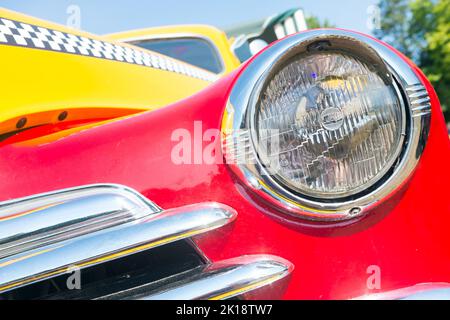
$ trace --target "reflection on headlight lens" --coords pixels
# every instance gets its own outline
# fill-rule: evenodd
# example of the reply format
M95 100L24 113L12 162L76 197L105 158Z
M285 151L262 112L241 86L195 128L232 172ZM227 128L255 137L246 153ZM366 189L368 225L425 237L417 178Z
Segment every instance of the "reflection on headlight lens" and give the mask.
M399 98L393 85L383 79L382 75L360 59L342 52L321 52L298 57L277 72L263 90L259 101L255 120L257 132L256 147L260 158L272 177L293 191L312 197L325 198L345 197L358 193L374 184L384 176L398 156L401 148L404 116Z

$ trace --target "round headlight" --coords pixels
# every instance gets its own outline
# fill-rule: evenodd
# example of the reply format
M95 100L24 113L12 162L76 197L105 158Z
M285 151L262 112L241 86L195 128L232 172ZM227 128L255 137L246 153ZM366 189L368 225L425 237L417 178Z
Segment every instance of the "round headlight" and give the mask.
M408 63L390 48L369 37L344 30L311 30L287 38L274 44L255 57L243 70L232 89L222 123L223 133L224 153L228 166L257 195L283 211L316 220L342 220L361 215L390 197L403 187L415 168L423 151L428 134L431 114L430 99L420 79Z
M261 160L273 178L293 191L308 196L318 198L333 198L350 196L367 189L381 179L390 168L400 153L404 130L404 109L393 83L388 81L385 76L357 57L345 53L329 51L296 56L275 72L262 91L258 102L255 123L256 137L255 146Z

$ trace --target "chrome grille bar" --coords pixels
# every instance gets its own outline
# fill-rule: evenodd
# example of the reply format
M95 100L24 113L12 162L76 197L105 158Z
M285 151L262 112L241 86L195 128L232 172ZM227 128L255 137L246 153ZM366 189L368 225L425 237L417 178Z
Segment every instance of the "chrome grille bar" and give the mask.
M40 247L128 222L162 211L161 209L132 189L119 185L89 185L76 188L62 190L58 191L15 200L0 204L0 259L8 256Z
M131 299L150 300L194 300L198 299L205 300L221 300L251 294L250 298L265 299L275 299L280 298L285 289L285 285L293 269L293 265L289 262L278 257L267 255L250 255L214 263L207 267L198 274L179 281L168 286L158 289L159 292L130 297ZM266 289L265 295L259 294Z
M25 285L62 274L75 267L83 268L112 260L179 240L184 239L219 228L233 221L237 214L231 207L215 203L203 203L169 210L141 218L135 221L64 241L45 246L1 259L0 264L0 293Z

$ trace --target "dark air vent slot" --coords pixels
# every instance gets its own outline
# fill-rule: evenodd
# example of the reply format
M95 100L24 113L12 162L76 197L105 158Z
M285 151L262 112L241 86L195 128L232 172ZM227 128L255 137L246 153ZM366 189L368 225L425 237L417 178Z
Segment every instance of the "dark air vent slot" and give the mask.
M75 299L80 300L100 298L115 293L160 281L164 279L194 269L206 263L189 241L177 241L170 244L97 265L81 270L81 290L69 290L66 284L68 277L72 274L66 274L0 294L0 300L49 299Z

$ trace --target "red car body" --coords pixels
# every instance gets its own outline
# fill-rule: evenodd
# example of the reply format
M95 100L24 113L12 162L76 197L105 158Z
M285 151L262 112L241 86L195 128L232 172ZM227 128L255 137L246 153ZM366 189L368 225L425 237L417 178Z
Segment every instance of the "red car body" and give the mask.
M424 83L431 99L432 115L429 136L423 155L405 191L389 201L381 204L363 218L337 223L315 223L299 219L288 219L256 198L223 163L207 164L176 165L171 160L171 151L177 142L172 141L171 134L176 129L183 128L189 130L193 138L209 129L220 129L224 109L234 82L251 61L193 96L161 109L89 129L46 144L23 148L8 143L0 148L0 201L81 185L99 183L115 183L132 187L163 208L171 208L200 202L213 201L225 204L235 209L239 215L231 229L226 233L196 239L201 250L213 261L251 254L271 254L289 260L295 267L283 299L349 299L427 284L450 283L450 203L447 190L450 179L450 145L444 120L436 93L421 71L403 56ZM381 271L381 289L369 289L367 285L375 264ZM194 121L202 121L202 132L194 132Z

